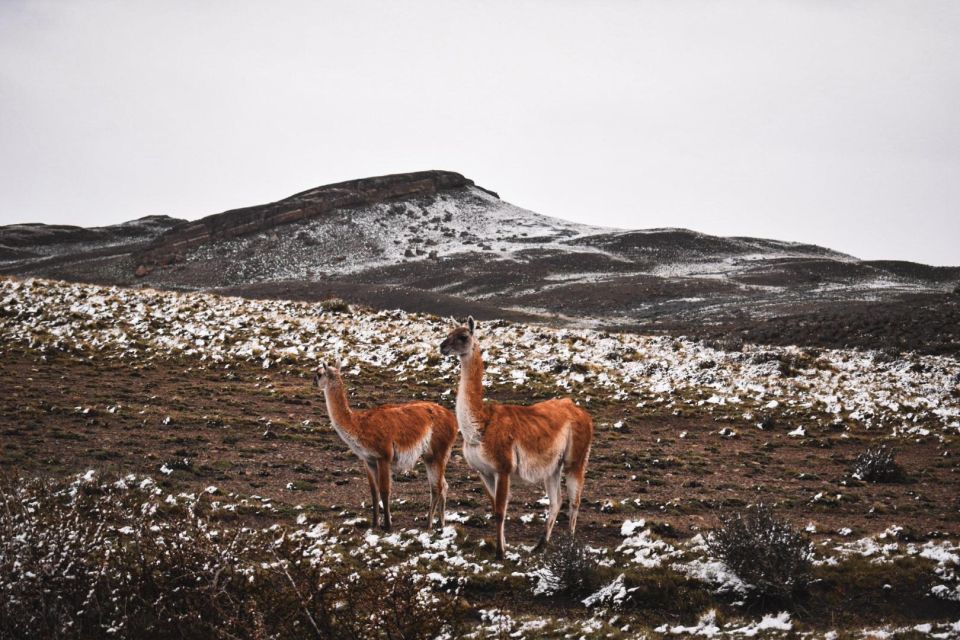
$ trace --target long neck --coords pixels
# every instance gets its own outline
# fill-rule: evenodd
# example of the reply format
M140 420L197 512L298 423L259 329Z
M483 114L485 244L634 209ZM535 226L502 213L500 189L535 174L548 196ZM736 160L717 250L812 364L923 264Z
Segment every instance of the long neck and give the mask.
M353 414L348 404L347 398L344 385L338 380L324 389L326 405L329 416L335 427L352 433L355 429L355 424Z
M457 400L458 413L463 412L470 416L472 422L476 420L483 414L483 387L484 367L479 346L475 344L471 352L461 357L461 374L458 391Z

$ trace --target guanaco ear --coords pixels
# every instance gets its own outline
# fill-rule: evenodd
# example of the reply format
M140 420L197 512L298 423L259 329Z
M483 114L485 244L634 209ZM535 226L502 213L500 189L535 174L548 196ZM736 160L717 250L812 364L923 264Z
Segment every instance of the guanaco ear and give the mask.
M469 315L467 322L467 326L471 335L473 335L475 332L476 327L476 323L473 317Z

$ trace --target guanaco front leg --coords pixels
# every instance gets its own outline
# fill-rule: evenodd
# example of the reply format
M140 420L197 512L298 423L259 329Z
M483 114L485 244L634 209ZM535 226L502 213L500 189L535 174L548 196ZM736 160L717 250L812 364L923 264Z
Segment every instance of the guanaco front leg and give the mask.
M491 501L491 507L495 509L496 504L495 499L496 476L491 473L487 473L480 471L479 473L485 490Z
M445 461L442 460L437 463L437 468L435 472L437 476L438 493L437 506L439 510L439 527L442 529L445 525L445 513L448 488L448 484L445 478Z
M391 493L391 469L389 460L380 459L377 463L377 476L378 484L383 511L383 529L386 531L391 531L390 491Z

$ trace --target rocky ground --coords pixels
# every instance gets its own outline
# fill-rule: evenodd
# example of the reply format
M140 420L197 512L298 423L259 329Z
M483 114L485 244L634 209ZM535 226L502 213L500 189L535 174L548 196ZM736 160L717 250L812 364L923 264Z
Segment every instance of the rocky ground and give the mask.
M332 301L316 303L246 299L3 278L0 282L0 458L6 483L31 476L88 482L133 475L132 488L148 477L158 500L215 502L249 526L311 531L332 545L406 561L416 557L456 584L482 635L632 637L646 635L862 634L863 630L949 637L960 617L957 574L960 534L960 368L953 357L854 350L763 346L554 328L498 321L480 324L493 400L522 403L569 394L593 415L597 428L578 534L595 557L604 592L551 597L538 556L528 551L543 529L542 489L518 483L510 507L506 536L514 551L505 563L492 562L488 505L479 483L456 450L449 468L448 530L421 539L427 505L422 467L397 478L394 509L398 532L391 536L366 532L368 490L358 463L333 432L309 377L318 359L340 359L354 407L425 397L452 407L457 365L437 353L447 322L434 316L367 310ZM703 545L723 514L736 513L762 501L813 540L817 581L803 602L782 607L754 602L749 589ZM896 482L865 482L853 474L857 456L878 443L893 448L905 475Z

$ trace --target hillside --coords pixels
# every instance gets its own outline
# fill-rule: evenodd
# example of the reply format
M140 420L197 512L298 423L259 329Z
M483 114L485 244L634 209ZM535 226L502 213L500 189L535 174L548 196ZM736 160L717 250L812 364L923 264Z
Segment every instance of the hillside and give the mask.
M617 230L572 223L518 208L456 173L431 171L356 180L312 189L273 203L225 212L190 222L158 217L99 230L20 225L0 228L0 272L99 283L216 291L257 297L317 300L335 296L376 307L436 313L533 320L550 324L691 335L762 342L922 350L929 353L957 353L960 348L960 301L954 292L960 281L960 267L935 267L895 261L863 261L822 247L764 239L711 236L683 229Z

